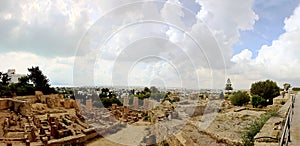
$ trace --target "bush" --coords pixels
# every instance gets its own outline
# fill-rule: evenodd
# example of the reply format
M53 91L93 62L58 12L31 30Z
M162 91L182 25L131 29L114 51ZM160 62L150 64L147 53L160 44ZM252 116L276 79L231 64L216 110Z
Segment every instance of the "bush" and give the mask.
M267 81L260 81L252 84L250 89L251 95L258 95L265 99L266 100L266 104L271 105L273 104L273 98L280 95L280 88L278 87L276 82L269 80L265 80Z
M266 100L261 97L262 96L257 95L253 95L251 99L251 105L256 108L259 106L265 106L266 104Z
M224 99L228 99L229 97L228 93L227 95L226 93L224 96Z
M111 104L116 104L120 106L122 106L122 104L119 99L115 98L100 98L102 105L106 108L110 107L111 106L113 105Z
M247 93L247 92L238 91L238 92L233 93L232 97L231 95L230 98L231 104L235 105L236 106L241 106L248 103L250 101L250 97Z

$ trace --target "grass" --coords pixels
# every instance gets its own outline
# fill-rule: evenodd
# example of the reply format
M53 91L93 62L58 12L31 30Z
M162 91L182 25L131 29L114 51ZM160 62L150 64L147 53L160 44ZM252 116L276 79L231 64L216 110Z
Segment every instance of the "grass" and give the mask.
M261 115L259 119L256 120L244 129L242 134L242 141L244 145L245 146L253 146L254 144L254 138L257 133L258 133L267 121L270 118L274 116L278 116L278 114L277 110L271 110L273 111L269 111L266 113Z

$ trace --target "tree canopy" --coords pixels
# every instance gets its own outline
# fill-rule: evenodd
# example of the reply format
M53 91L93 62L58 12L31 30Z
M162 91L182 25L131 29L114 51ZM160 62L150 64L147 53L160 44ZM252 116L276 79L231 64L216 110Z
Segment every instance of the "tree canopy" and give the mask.
M42 72L37 65L36 67L27 68L29 69L27 70L31 73L28 76L28 77L33 83L36 90L40 90L41 91L45 94L49 94L55 91L54 90L53 88L50 88L49 80L47 78Z
M250 91L252 95L258 95L260 96L268 102L266 102L268 105L273 104L273 98L280 95L280 88L278 87L276 82L269 80L265 80L267 81L262 81L256 82L251 85L251 87Z
M0 85L6 86L9 85L9 80L10 82L11 78L9 78L7 73L4 73L0 72Z
M291 86L289 83L284 83L283 86L284 86L284 90L286 91L290 90L288 89L292 87Z

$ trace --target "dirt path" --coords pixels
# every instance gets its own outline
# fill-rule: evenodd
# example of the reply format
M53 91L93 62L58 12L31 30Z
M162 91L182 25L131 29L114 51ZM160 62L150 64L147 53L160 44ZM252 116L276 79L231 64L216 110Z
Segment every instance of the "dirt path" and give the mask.
M143 139L146 134L145 126L137 126L127 125L127 127L121 130L114 134L109 135L104 138L99 138L90 142L85 145L90 146L96 146L100 145L107 146L121 146L128 145L132 146L139 145L140 143Z

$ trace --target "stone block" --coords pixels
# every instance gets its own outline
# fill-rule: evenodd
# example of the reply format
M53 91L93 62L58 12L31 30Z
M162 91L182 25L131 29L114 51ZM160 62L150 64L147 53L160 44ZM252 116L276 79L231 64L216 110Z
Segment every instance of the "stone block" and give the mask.
M136 111L138 109L139 105L138 98L136 97L134 97L133 102L133 107Z

